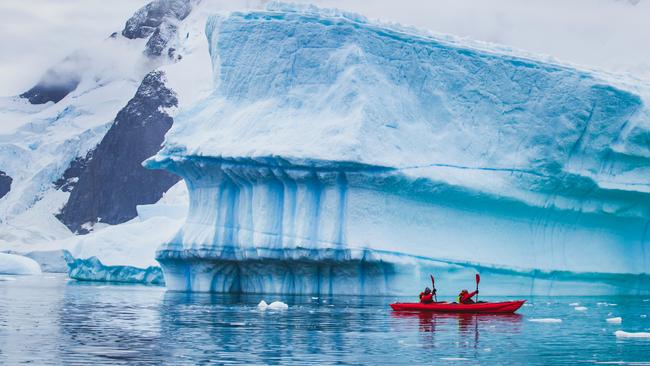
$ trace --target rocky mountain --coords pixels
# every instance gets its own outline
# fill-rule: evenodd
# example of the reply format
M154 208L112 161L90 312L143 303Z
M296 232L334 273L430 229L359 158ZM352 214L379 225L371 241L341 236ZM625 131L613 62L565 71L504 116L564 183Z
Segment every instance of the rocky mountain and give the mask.
M90 151L84 159L75 159L64 173L65 183L59 187L71 193L70 197L57 217L72 231L78 233L87 233L89 228L84 226L100 222L114 225L127 221L137 216L136 206L142 204L151 204L157 202L167 190L177 182L180 178L167 172L148 170L142 167L141 162L156 153L160 148L165 134L174 121L164 110L178 105L175 93L164 85L164 73L160 71L153 71L144 78L135 95L117 115L113 124L97 147Z

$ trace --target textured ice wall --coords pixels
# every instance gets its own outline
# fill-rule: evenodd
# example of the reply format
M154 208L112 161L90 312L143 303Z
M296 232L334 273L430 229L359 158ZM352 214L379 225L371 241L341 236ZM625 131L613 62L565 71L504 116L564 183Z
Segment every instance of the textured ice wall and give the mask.
M483 45L479 48L402 29L372 24L360 17L327 10L279 5L262 12L235 13L211 18L206 28L213 62L215 89L213 95L179 116L159 154L147 162L149 167L165 168L185 178L191 199L188 221L173 241L162 247L158 254L170 288L221 291L321 292L326 287L334 292L361 293L369 282L375 291L393 292L410 281L392 281L401 275L415 283L420 276L412 265L394 264L396 256L408 255L508 268L531 274L533 270L562 271L564 278L595 278L584 274L632 274L629 281L618 282L618 292L648 291L649 254L650 118L644 103L645 88L630 86L569 67L520 57ZM345 272L346 284L323 273ZM291 273L300 264L309 268Z

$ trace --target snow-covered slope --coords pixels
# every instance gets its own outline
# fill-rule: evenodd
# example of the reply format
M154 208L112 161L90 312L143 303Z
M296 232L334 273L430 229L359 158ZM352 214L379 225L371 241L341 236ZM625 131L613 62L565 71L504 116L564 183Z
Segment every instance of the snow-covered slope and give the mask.
M50 68L35 86L20 96L0 99L0 250L30 251L56 249L58 244L79 234L126 222L137 216L136 206L155 203L179 178L166 172L146 170L139 164L158 150L178 108L192 103L210 91L212 79L199 77L210 72L210 61L204 30L208 13L230 8L257 4L250 1L222 1L156 0L135 13L126 23L123 30L115 32L97 44L86 45ZM105 242L107 249L115 244ZM153 261L151 256L144 261Z
M157 253L171 289L209 291L364 293L413 291L423 268L434 265L434 258L453 264L474 263L514 274L561 271L565 279L608 278L631 274L608 291L647 291L649 220L650 115L646 107L647 87L529 57L495 47L439 38L404 28L374 24L355 14L273 3L267 11L234 13L210 18L206 27L216 87L210 96L178 115L161 151L146 163L150 167L167 169L185 178L191 195L188 219L174 239Z

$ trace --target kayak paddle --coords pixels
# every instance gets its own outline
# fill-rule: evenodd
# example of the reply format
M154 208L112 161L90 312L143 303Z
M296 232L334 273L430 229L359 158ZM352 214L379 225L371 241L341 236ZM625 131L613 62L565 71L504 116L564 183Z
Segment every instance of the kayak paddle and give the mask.
M478 292L479 287L480 279L480 275L477 273L475 277L476 277L476 291ZM476 301L478 304L478 293L476 295Z
M437 297L436 293L435 284L434 276L430 274L431 279L432 283L432 286L434 294L434 301L437 302Z

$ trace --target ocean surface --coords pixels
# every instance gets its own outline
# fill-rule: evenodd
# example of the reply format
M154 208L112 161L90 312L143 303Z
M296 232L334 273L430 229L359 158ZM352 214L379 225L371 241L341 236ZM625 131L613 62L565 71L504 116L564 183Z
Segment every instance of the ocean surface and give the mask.
M188 294L167 292L161 287L76 282L63 275L45 274L41 276L0 276L0 364L72 365L86 364L172 365L243 364L356 364L513 364L517 365L582 364L615 364L650 365L650 338L622 338L615 335L615 331L650 332L650 296L632 297L532 297L516 316L401 314L391 311L388 304L394 301L408 301L413 299L390 297L339 297L317 298L309 296ZM287 310L259 310L256 305L262 300L268 302L280 300L290 305ZM605 321L616 317L623 318L620 324ZM492 298L481 293L481 300L497 300L506 298Z

